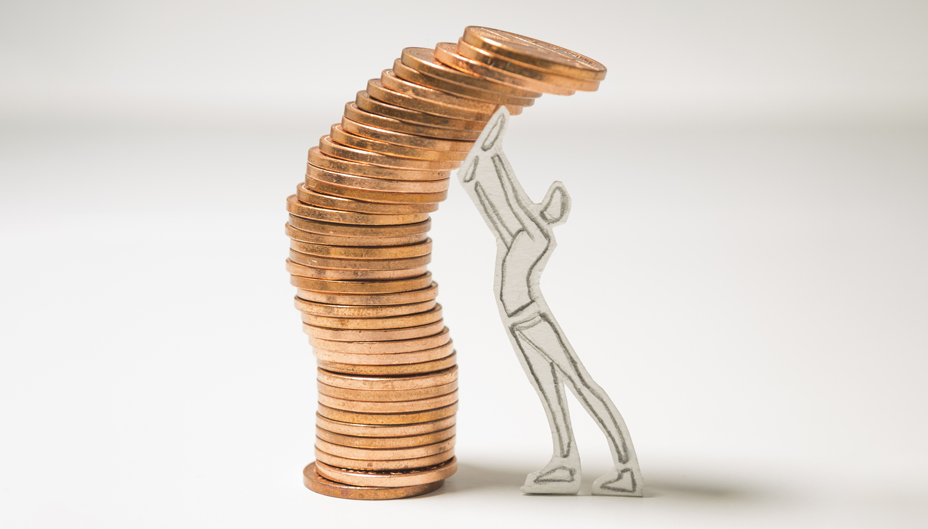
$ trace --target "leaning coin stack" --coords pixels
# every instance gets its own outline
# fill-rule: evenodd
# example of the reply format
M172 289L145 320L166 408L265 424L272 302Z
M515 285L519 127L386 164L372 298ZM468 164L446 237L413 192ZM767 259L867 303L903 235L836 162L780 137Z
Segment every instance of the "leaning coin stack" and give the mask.
M295 301L318 363L318 396L316 460L304 469L304 484L317 493L353 499L384 499L414 496L437 489L457 469L454 454L457 383L456 355L436 297L439 289L427 270L432 246L429 215L447 195L451 170L458 168L491 116L503 104L515 115L544 93L570 95L576 90L596 90L606 68L582 55L536 40L488 28L468 27L458 43L440 43L435 49L409 48L349 103L340 122L309 151L306 179L286 202L290 218L285 230L291 241L287 270L297 291Z

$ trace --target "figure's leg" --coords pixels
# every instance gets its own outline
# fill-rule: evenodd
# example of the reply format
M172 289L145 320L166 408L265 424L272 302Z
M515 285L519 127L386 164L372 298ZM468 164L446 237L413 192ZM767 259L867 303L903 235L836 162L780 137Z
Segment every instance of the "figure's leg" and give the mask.
M554 494L575 494L579 491L581 476L579 453L573 436L563 383L560 378L559 370L542 354L522 339L517 332L511 336L521 364L530 382L538 394L548 419L553 441L553 456L545 467L528 475L521 491L527 493Z
M564 377L578 399L606 436L612 455L615 467L614 471L596 480L593 487L593 494L641 496L642 482L636 455L625 423L616 407L603 389L595 382L582 364L554 319L543 313L537 318L523 324L520 333L524 341L528 341L541 352L563 373Z

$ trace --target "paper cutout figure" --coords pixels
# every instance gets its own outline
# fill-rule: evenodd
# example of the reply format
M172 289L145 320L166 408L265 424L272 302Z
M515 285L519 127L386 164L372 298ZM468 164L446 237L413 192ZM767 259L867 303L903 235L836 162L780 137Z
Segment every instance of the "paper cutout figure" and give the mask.
M525 493L548 494L575 494L579 491L581 474L579 454L572 430L564 389L566 383L606 436L616 469L594 481L592 493L598 495L641 496L642 480L636 455L624 421L612 401L585 369L545 302L539 287L541 273L556 245L552 228L566 221L571 205L569 194L560 180L553 182L541 204L533 203L520 185L502 149L502 142L511 115L501 106L478 138L457 176L488 226L497 238L497 254L494 286L500 315L521 365L540 398L551 428L554 450L550 462L539 471L529 474L522 489Z

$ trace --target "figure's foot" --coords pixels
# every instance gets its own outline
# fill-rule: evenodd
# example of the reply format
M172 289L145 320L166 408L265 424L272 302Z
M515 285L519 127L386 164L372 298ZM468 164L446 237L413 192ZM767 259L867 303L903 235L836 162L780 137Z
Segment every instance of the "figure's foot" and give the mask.
M546 467L527 476L525 483L521 489L524 494L577 494L580 488L581 476L579 461L568 459L555 458Z
M639 471L628 468L614 470L596 479L592 487L592 495L632 496L637 497L642 497L642 486Z

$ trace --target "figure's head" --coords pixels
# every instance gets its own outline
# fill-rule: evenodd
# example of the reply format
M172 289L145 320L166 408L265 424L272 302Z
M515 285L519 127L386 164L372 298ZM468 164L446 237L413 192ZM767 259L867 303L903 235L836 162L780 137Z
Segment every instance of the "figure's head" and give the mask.
M536 205L538 217L550 226L556 226L566 222L568 216L570 211L571 203L570 197L563 183L559 181L555 181L551 185L548 190L545 197L541 203Z

